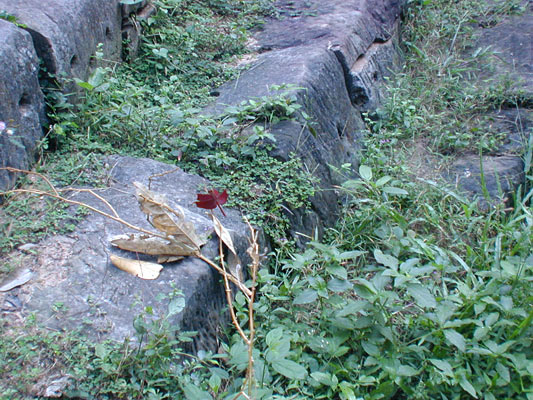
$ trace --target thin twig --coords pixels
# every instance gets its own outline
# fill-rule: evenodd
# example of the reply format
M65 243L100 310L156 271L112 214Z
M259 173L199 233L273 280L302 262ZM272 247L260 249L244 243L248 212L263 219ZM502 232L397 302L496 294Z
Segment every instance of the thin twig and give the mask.
M229 274L226 269L224 259L223 242L220 238L219 242L219 246L220 264L223 271L224 284L225 288L226 297L232 321L239 334L248 346L249 344L249 340L245 333L240 325L234 310L232 299L232 292L231 288L229 284L228 276Z
M26 193L33 194L41 196L47 196L67 203L84 207L105 217L109 218L126 226L137 231L144 233L148 235L155 236L163 239L168 240L167 236L153 232L129 223L121 218L107 213L89 205L85 203L73 200L68 199L58 194L54 194L45 191L32 189L16 189L0 193L4 195L8 194L17 193Z
M16 172L23 173L29 175L34 175L38 176L46 182L54 192L55 194L59 196L58 192L48 178L47 178L43 175L37 172L26 170L19 169L11 167L2 167L0 170L7 170L11 172Z
M248 299L249 299L252 293L252 292L237 279L232 275L228 272L228 279L238 287ZM215 269L222 275L224 275L224 270L223 270L215 263L208 258L199 253L199 254L195 256L208 264Z

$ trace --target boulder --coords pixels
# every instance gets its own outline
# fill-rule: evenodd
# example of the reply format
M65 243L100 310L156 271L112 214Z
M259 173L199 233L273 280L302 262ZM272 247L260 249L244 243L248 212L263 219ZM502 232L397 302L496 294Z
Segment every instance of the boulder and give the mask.
M105 60L120 60L122 39L121 28L121 14L119 0L26 0L22 1L0 0L0 8L17 18L18 23L23 24L25 28L32 36L37 53L48 73L55 75L66 93L72 93L79 89L70 79L75 78L87 81L91 68L95 62L94 57L98 44L101 42Z
M45 106L43 94L40 88L38 79L39 61L34 49L30 34L15 25L0 19L0 83L0 123L0 167L10 167L22 169L27 169L34 160L36 147L42 136L41 124L44 123L44 112ZM7 190L15 184L16 175L0 169L0 191Z
M361 112L376 108L380 98L379 84L398 58L394 43L403 0L333 0L329 2L296 0L278 2L277 6L282 10L280 18L267 20L262 31L254 35L254 47L259 55L250 68L242 72L236 80L219 87L217 102L206 111L219 114L226 105L236 105L248 99L274 95L273 85L294 85L292 90L305 113L311 117L310 123L303 118L293 121L284 121L270 128L276 137L277 149L274 155L286 160L292 151L300 157L307 170L312 171L319 178L321 190L312 200L312 213L304 213L294 209L290 215L294 231L313 235L315 230L334 223L340 209L339 199L332 187L347 178L336 174L331 167L339 167L344 164L351 164L356 171L364 126Z
M477 39L474 49L489 49L490 53L489 61L482 69L481 79L489 81L490 86L505 79L509 81L512 89L520 99L520 102L531 105L533 101L533 5L529 4L526 9L524 14L510 17L495 26L479 30Z
M0 307L7 302L12 305L20 304L19 311L35 314L39 322L53 329L80 329L95 340L110 339L121 341L126 337L135 338L133 319L147 307L153 307L153 318L166 317L170 298L176 289L184 293L185 307L181 313L171 316L170 323L183 329L199 331L199 335L194 340L192 351L207 349L216 351L217 331L225 297L220 275L200 259L189 257L177 262L166 263L159 277L154 280L143 280L118 269L109 262L110 254L128 258L155 261L154 257L124 251L111 246L109 240L114 235L132 233L131 229L96 213L90 213L71 234L55 236L33 246L24 259L24 265L32 270L33 278L27 283L4 294L0 293ZM205 211L193 205L197 193L212 187L205 179L185 173L176 167L151 160L114 156L106 159L110 185L103 189L94 189L96 193L106 199L118 212L120 216L132 224L154 231L139 207L132 182L139 182L150 187L153 192L164 194L170 206L181 205L186 211L187 219L193 222L198 232L207 232L213 224ZM237 210L226 209L227 218L216 211L217 216L232 235L234 243L243 265L247 265L248 229ZM203 255L212 259L218 256L218 240L214 234L202 250ZM86 193L76 194L75 199L108 211L103 203Z
M489 204L503 203L508 204L512 204L511 194L515 192L519 185L523 183L525 177L523 160L517 156L484 156L480 159L478 155L468 155L459 158L453 163L449 170L449 179L455 181L457 187L480 199L482 208L488 208Z

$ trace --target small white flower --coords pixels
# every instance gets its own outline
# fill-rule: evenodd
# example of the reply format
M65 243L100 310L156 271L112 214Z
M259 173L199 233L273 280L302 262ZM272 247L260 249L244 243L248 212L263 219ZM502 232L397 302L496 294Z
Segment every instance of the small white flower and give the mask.
M2 121L0 121L0 133L2 133L6 128L6 123Z
M6 132L8 135L13 135L14 131L13 129L7 129Z

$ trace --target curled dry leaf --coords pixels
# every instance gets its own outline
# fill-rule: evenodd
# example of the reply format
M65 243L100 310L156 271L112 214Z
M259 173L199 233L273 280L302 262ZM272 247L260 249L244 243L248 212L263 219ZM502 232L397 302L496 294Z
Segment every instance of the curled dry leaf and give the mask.
M221 240L231 252L227 258L227 263L230 271L232 275L240 281L243 281L244 277L243 276L241 262L234 247L230 232L226 229L214 214L211 214L215 231Z
M192 255L191 251L198 252L202 246L206 243L206 239L198 236L192 223L185 218L185 214L181 207L177 206L173 209L168 205L164 196L150 191L143 185L139 183L133 183L137 190L137 198L140 205L141 209L148 217L149 222L157 229L165 234L171 242L180 243L180 247L188 249L188 254L174 253L163 253L171 255Z
M174 240L170 236L168 240L162 238L149 236L144 234L127 234L123 235L118 235L111 238L111 244L124 250L159 256L163 255L180 257L194 255L197 253L198 249L195 247L191 247L188 242L184 243L176 240Z
M159 276L160 272L163 268L160 264L149 262L124 258L114 255L110 255L110 259L113 264L118 268L133 275L143 279L150 280L156 279Z

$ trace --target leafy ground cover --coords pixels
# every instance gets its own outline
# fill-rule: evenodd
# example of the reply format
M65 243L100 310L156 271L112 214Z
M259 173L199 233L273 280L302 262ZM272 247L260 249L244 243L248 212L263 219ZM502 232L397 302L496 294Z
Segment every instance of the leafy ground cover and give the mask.
M463 399L472 398L533 399L533 295L533 217L531 211L531 163L525 162L527 182L515 195L512 209L496 205L488 211L481 211L476 202L434 180L410 161L416 143L423 143L439 163L471 147L490 152L499 140L485 133L483 121L484 112L517 101L507 92L505 84L479 88L465 79L476 74L471 62L482 60L485 55L465 56L475 25L496 23L508 13L520 13L519 2L425 0L410 2L402 36L407 66L388 81L390 97L375 115L368 115L369 129L358 180L347 180L338 190L347 197L344 215L322 241L311 241L306 250L287 252L287 248L258 273L259 295L256 301L255 399ZM4 398L16 398L35 391L34 384L52 371L72 379L68 397L106 399L141 398L232 399L239 392L248 363L247 349L238 333L227 331L219 354L185 355L183 349L191 337L162 320L149 322L150 308L135 321L140 342L93 344L73 333L45 333L30 320L23 331L0 324L0 385ZM250 103L217 121L206 121L187 108L174 109L172 120L153 131L173 144L166 150L154 139L158 157L179 157L194 170L193 155L198 154L215 178L242 161L244 154L266 166L268 146L276 145L261 128L239 141L230 132L220 137L215 135L229 118L262 121L266 115L284 119L294 112L292 102L281 93L279 98L262 102L262 107ZM82 151L120 145L135 151L150 152L150 134L139 144L125 132L103 138L95 127L103 112L97 108L85 115L92 119L86 141L68 129L82 124L67 112L57 123L66 135L57 137ZM113 90L102 94L97 87L121 77L106 69L107 78L88 87L90 96L112 96ZM115 130L128 123L128 117L105 115L101 120ZM245 331L247 320L245 297L237 295L238 316ZM162 48L172 50L163 40L147 50L155 66ZM273 165L283 177L298 167L294 165ZM221 9L238 6L222 1L212 3ZM294 200L302 202L306 194L296 190ZM257 177L251 174L237 179L255 182ZM532 147L525 149L524 159L531 159ZM156 100L146 88L145 101ZM171 125L182 134L170 137ZM13 376L19 377L15 383L5 384ZM157 103L151 112L160 112ZM146 116L146 124L155 123Z

